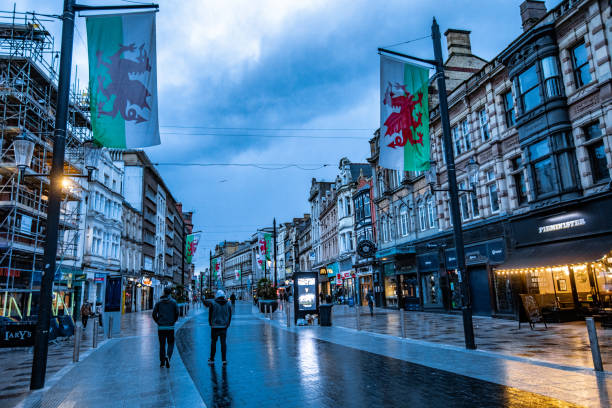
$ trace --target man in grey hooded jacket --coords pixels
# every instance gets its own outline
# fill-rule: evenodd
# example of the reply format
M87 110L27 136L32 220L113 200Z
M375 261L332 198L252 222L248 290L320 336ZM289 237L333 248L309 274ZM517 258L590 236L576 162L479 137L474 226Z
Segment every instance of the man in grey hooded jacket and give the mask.
M216 352L216 347L217 339L220 339L221 347L222 361L224 365L227 364L226 355L226 339L227 329L231 323L232 311L224 292L221 290L217 290L215 300L205 300L205 305L210 308L209 313L209 323L211 327L211 346L210 357L208 361L209 365L213 365Z

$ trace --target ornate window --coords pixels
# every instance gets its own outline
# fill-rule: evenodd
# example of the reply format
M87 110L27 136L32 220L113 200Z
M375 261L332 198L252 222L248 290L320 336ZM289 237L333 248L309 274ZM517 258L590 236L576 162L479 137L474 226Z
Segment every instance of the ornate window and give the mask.
M588 153L593 180L593 184L610 178L604 144L602 136L603 133L598 123L593 123L585 127L584 132L585 134L586 146Z
M516 121L513 96L510 90L503 95L506 123L507 129L515 125Z
M555 134L548 138L543 139L529 146L528 150L531 172L536 196L539 197L571 190L577 188L575 155L572 141L566 132L560 132Z

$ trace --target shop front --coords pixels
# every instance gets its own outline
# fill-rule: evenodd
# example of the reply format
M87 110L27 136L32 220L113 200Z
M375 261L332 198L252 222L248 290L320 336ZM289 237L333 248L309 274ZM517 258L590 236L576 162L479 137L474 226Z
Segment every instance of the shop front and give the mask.
M438 252L432 252L419 255L416 257L417 261L418 275L420 286L420 290L422 294L422 303L424 310L437 309L441 309L444 307L441 281L440 276L440 258Z
M371 292L374 297L375 291L374 286L374 282L372 269L372 265L364 266L355 265L356 271L356 275L358 282L358 288L360 303L361 306L368 306L368 299L367 295Z
M566 206L511 220L513 240L516 244L506 262L495 269L495 302L499 310L518 318L524 313L523 301L528 297L536 303L544 316L549 315L550 319L559 321L576 319L612 307L612 221L609 216L612 205L611 197L601 197L596 199L582 200Z
M351 258L339 261L339 276L341 276L342 280L343 293L345 294L345 303L346 303L352 306L358 302L357 296L358 294L356 286L356 278L352 266L353 263Z
M324 267L319 268L319 293L322 293L325 297L329 296L333 297L336 291L335 284L336 277L339 271L339 266L337 262L335 262L322 266Z

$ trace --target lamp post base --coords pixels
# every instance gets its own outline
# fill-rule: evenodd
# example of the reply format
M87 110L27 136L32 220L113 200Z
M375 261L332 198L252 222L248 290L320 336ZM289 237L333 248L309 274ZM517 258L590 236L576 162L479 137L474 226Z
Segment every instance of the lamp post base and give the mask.
M472 313L471 307L466 306L462 308L463 325L464 329L465 343L466 349L476 350L476 347L473 328Z

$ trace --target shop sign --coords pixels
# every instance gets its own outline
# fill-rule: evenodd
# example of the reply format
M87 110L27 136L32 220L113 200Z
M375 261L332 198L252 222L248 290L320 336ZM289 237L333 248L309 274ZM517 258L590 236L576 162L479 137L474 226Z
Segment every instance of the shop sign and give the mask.
M327 273L328 277L332 277L338 274L339 268L338 268L339 266L337 262L335 262L327 266Z
M395 274L395 268L393 263L384 263L383 266L384 275L387 276L394 276Z
M34 345L34 334L36 327L36 323L23 323L14 323L5 325L3 334L0 343L0 347L26 347Z
M541 226L538 227L538 232L539 234L573 228L580 226L586 225L586 222L584 218L581 218L549 225Z
M439 270L439 259L437 253L426 254L417 256L417 261L418 267L420 272L435 271Z
M143 277L141 280L142 285L150 287L152 286L152 279L148 277Z
M11 277L20 278L21 276L21 270L16 269L12 268L11 269L4 267L5 268L0 268L0 277Z
M467 264L483 263L487 262L494 263L502 263L505 259L505 246L503 240L496 240L490 242L479 244L470 245L465 247L465 256ZM457 268L457 260L455 248L445 250L446 258L446 269L453 269Z
M319 269L319 274L322 275L328 275L328 271L327 268L324 267Z
M105 274L101 273L95 273L94 280L94 282L104 282L105 278Z

